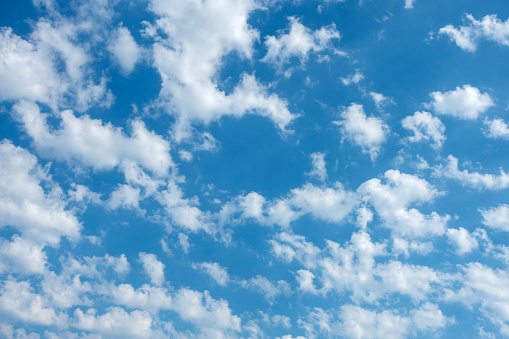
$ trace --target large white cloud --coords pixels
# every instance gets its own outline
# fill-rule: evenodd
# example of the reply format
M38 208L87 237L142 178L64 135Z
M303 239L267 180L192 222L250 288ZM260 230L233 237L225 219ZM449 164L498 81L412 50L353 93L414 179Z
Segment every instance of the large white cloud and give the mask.
M51 130L48 124L48 115L40 112L39 108L36 104L26 101L22 101L13 106L14 116L22 122L25 130L33 140L35 147L42 156L70 162L75 159L82 165L91 167L97 170L110 170L118 166L124 161L135 161L160 176L165 176L174 164L169 153L170 148L169 143L162 137L148 130L142 121L134 120L131 125L132 131L132 136L126 136L122 129L114 127L110 123L104 124L100 119L93 119L87 116L76 117L70 109L60 113L60 128Z
M485 134L490 138L495 138L493 139L499 138L507 140L509 140L509 127L507 123L503 120L499 118L495 118L490 120L487 118L484 122L488 128L486 132L485 130Z
M455 42L457 46L466 51L470 52L474 52L477 50L478 42L482 38L496 42L501 45L505 46L509 46L509 19L505 21L498 19L496 15L487 15L480 20L476 20L470 13L465 16L469 24L458 28L451 25L447 25L439 30L439 33L447 35L451 40Z
M373 161L376 159L381 150L382 144L386 141L389 131L389 127L382 119L372 116L367 117L365 113L362 105L356 104L352 104L342 111L341 116L344 120L333 122L338 125L346 138L361 148L363 152L369 154Z
M401 122L404 128L412 131L414 135L407 138L408 141L413 142L420 142L424 141L429 142L436 148L440 148L445 140L446 138L444 134L445 130L445 127L438 117L433 117L429 112L415 112L413 116L406 116Z
M59 188L39 165L36 157L27 151L4 140L0 144L0 227L13 226L21 232L23 238L30 241L34 244L50 244L55 245L59 243L61 237L65 236L77 240L80 236L81 224L72 212L65 210L66 203L60 199L58 194L52 194L52 192L45 192L42 186L43 182L51 183L57 191Z
M402 173L396 170L389 170L383 175L387 182L386 184L382 184L381 180L377 178L369 180L361 185L358 190L363 195L366 200L372 204L377 212L383 219L386 227L401 235L412 236L440 235L444 233L446 224L450 217L447 215L441 216L434 212L428 215L423 214L415 208L409 208L412 204L426 202L430 202L441 194L434 187L425 180L413 175Z
M235 51L241 57L251 58L253 42L260 36L258 32L250 27L247 21L250 13L259 7L251 0L233 1L206 1L198 2L186 0L167 2L159 0L153 0L149 6L159 18L155 24L147 24L146 33L155 38L156 42L153 47L154 65L162 78L162 86L159 97L161 103L169 112L177 116L177 123L174 129L174 137L179 141L189 136L191 123L202 123L207 124L224 116L239 117L249 112L268 117L282 130L297 116L288 111L286 102L274 94L270 94L265 86L261 85L254 76L244 73L231 93L227 94L220 89L215 77L222 64L222 57ZM169 39L161 38L158 31L163 32Z
M486 112L488 108L494 105L493 101L488 93L481 93L479 89L467 84L450 91L444 93L437 91L430 94L433 100L430 105L437 114L448 115L461 119L474 120L482 113Z
M487 226L505 231L509 231L509 205L505 204L500 204L502 205L486 210L480 210L483 217L482 223Z
M145 272L150 278L151 283L157 286L159 286L163 284L165 280L164 271L165 266L162 262L157 259L156 255L152 254L148 254L140 251L139 256L139 260L141 263Z
M434 169L434 175L456 180L462 183L463 185L473 187L477 189L500 190L509 187L509 175L502 168L499 175L489 174L484 174L477 172L471 172L466 169L462 170L458 169L458 159L451 155L449 155L446 160L446 164L437 166Z
M261 61L274 64L280 71L293 58L298 58L303 63L307 60L311 52L317 53L322 51L327 48L331 41L335 39L339 40L340 36L334 24L329 26L325 26L314 32L300 23L298 19L294 17L289 17L290 25L288 33L279 32L279 36L266 36L264 43L267 49L267 53Z

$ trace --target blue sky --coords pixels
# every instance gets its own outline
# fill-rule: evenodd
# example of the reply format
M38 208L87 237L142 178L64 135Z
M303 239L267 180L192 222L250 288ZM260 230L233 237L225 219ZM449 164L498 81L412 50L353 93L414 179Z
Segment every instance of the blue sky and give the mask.
M0 336L7 338L429 338L500 338L509 336L509 206L508 109L509 7L505 1L343 0L286 1L270 0L196 0L85 1L25 0L0 4Z

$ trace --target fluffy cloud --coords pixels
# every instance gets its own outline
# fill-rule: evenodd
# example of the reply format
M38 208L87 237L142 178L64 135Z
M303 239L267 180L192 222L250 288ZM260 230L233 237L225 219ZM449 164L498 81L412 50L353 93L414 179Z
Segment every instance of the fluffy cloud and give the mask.
M482 223L487 226L505 231L509 231L509 205L505 204L502 204L498 206L487 210L479 210L483 217Z
M192 266L193 268L202 270L206 273L216 281L218 285L225 286L226 286L230 279L226 269L222 267L217 263L213 263L203 262L204 263L194 264Z
M317 53L322 51L329 46L331 40L339 40L340 36L334 24L320 28L314 32L300 23L295 17L290 17L290 26L288 34L279 33L278 37L274 36L267 36L264 43L268 51L262 61L275 64L281 70L293 57L298 58L303 64L307 59L311 52Z
M477 189L500 190L509 187L509 175L502 169L500 169L500 175L486 174L482 174L478 172L470 172L467 170L460 171L458 167L458 159L451 155L447 156L447 163L445 166L441 165L434 168L434 175L456 180L461 182L463 185L470 186Z
M322 181L324 181L327 177L327 173L325 159L325 154L323 153L317 152L310 155L312 162L313 170L308 173L306 173L310 176L315 176Z
M164 270L165 266L162 262L160 262L154 254L148 254L140 251L139 256L139 260L141 263L145 272L150 278L152 284L159 286L163 284L165 280L164 274Z
M410 142L419 142L424 141L431 142L435 148L440 148L445 140L446 138L444 134L445 130L445 126L437 117L433 117L429 112L415 112L414 116L406 116L401 122L403 127L413 132L415 134L407 138Z
M128 29L122 26L119 26L113 35L111 44L109 46L109 50L113 57L117 61L121 68L124 73L128 74L132 72L137 62L140 60L142 52L141 48L139 47Z
M74 214L64 209L66 204L60 197L61 190L38 164L37 158L27 151L4 140L0 144L0 227L13 226L20 231L24 239L33 243L34 245L30 245L22 240L17 240L9 246L19 247L23 242L27 251L35 255L38 250L35 244L44 244L48 243L54 245L58 244L62 236L77 240L80 236L81 225ZM43 183L54 187L54 191L46 193L43 188Z
M404 7L405 9L409 9L413 8L415 1L416 0L405 0L405 4Z
M65 322L66 318L64 314L58 313L52 308L47 306L43 298L39 295L34 293L30 283L26 281L18 282L11 279L3 280L0 284L0 311L4 317L38 325L59 325Z
M448 215L441 216L434 212L428 215L423 214L415 208L409 208L413 203L429 202L441 194L434 187L425 180L413 175L404 174L396 170L389 170L383 175L388 184L382 184L381 180L377 178L372 179L362 184L357 191L363 194L365 200L369 201L385 222L385 226L389 228L398 234L410 236L441 235L445 230L446 224L450 217Z
M251 288L263 294L266 299L273 302L276 297L283 294L287 295L291 294L291 288L289 284L284 280L280 280L274 283L270 281L265 277L259 275L247 281L242 281L242 285L246 287Z
M496 118L491 120L485 119L484 123L488 128L488 129L485 133L488 137L493 138L499 138L507 140L509 140L509 127L505 121L499 118Z
M2 257L2 261L0 261L0 273L5 272L18 272L27 274L34 273L44 273L47 263L47 257L43 250L43 246L34 244L18 236L13 236L11 241L6 241L0 237L0 256Z
M74 313L75 320L71 326L84 330L99 333L109 337L128 338L150 338L153 336L152 331L152 317L147 312L136 310L129 313L119 307L110 307L106 313L99 315L95 309L89 309L85 312L78 308Z
M252 54L252 44L259 36L258 32L250 27L247 20L251 12L258 7L254 2L245 0L239 1L213 1L195 2L184 0L175 1L170 4L160 0L152 0L150 7L159 18L154 25L147 24L146 32L157 40L153 47L154 63L162 78L162 88L159 95L160 103L178 119L174 129L174 136L178 142L190 136L190 124L195 122L207 124L224 116L240 117L248 112L268 117L282 130L297 116L288 111L286 102L274 94L269 94L266 87L260 84L254 76L244 73L232 93L228 95L219 89L214 77L222 63L222 57L234 51L240 56L250 58ZM168 36L166 40L157 35L159 30Z
M466 18L469 23L467 26L460 26L458 29L451 25L447 25L439 30L439 33L447 35L451 40L455 42L457 46L466 51L471 52L475 52L480 39L485 39L496 42L500 45L509 46L509 19L504 22L498 19L496 15L487 15L480 20L476 20L471 14L467 14Z
M430 105L437 114L448 115L461 119L475 120L482 113L486 112L487 109L494 105L493 101L488 93L481 93L479 89L471 86L467 84L450 91L444 93L437 91L430 94L433 100Z
M39 50L31 43L22 39L18 36L14 34L10 28L2 28L0 31L0 58L2 61L0 64L0 100L14 100L25 99L32 100L47 104L54 107L61 98L62 92L69 86L56 74L51 57L45 54Z
M341 323L340 327L341 334L347 338L405 338L411 335L415 335L419 332L424 332L435 331L446 326L451 320L444 316L442 312L437 305L429 303L425 303L418 309L411 310L407 316L402 316L390 310L387 310L380 313L352 305L346 305L342 306L340 315Z
M345 86L348 86L353 83L353 84L357 84L364 79L364 74L362 73L358 70L356 70L354 74L351 74L346 77L341 77L340 79Z
M345 137L353 143L361 147L362 151L370 155L372 162L376 159L380 151L382 145L386 140L390 128L381 119L373 116L367 117L363 109L363 106L358 104L352 104L341 113L342 121L335 121L334 123L339 126Z
M67 161L77 160L82 164L98 170L110 170L119 165L124 161L131 161L138 162L144 167L161 176L165 176L173 165L169 152L170 148L168 141L153 132L147 130L143 122L139 120L132 121L132 137L126 136L121 129L108 124L103 124L102 120L92 119L88 116L77 117L69 110L60 113L60 129L51 130L47 122L48 115L40 112L39 107L35 104L23 101L13 106L15 116L23 125L26 131L33 140L36 148L40 154L46 157Z
M181 289L174 295L174 304L173 309L178 312L181 318L191 322L197 326L202 332L210 336L217 337L231 332L235 333L241 330L241 319L237 316L233 315L228 303L224 300L214 300L207 291L203 293L187 289Z
M479 244L476 238L469 233L466 229L461 227L458 229L447 229L447 236L451 242L457 246L457 253L461 255L469 253L473 250L477 248Z

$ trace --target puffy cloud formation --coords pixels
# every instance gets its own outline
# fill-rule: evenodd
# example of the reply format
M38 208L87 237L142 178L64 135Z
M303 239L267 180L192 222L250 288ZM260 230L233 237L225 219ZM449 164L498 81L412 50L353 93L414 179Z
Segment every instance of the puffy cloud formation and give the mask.
M17 239L9 246L14 246L20 250L36 256L38 251L36 244L44 244L57 245L62 236L77 240L80 236L81 224L71 211L66 210L66 202L58 197L59 186L55 186L53 191L46 192L42 186L46 183L53 184L50 177L38 163L37 158L24 149L16 146L5 140L0 143L0 227L12 226L21 232L23 238L33 244L28 243L23 240Z
M25 101L16 104L13 108L15 116L23 125L28 134L33 140L35 146L41 154L47 157L70 162L75 159L80 163L98 170L110 170L119 165L124 161L131 161L138 162L144 167L161 176L165 176L173 165L169 152L170 148L168 141L156 134L147 130L143 122L139 120L132 121L132 137L126 136L120 128L116 128L110 124L104 124L101 120L93 119L88 116L77 117L69 110L60 113L60 129L51 130L47 123L48 115L40 112L38 105Z
M484 189L491 190L502 190L509 187L509 176L502 168L499 175L489 174L484 174L477 172L471 172L466 169L462 170L458 169L458 159L451 155L449 155L446 160L446 165L439 165L434 168L434 175L456 180L460 182L464 185L472 187L480 190Z
M472 120L477 119L480 114L486 112L488 108L494 105L493 101L488 93L481 93L478 88L469 85L465 85L444 93L437 91L430 94L433 100L430 105L437 114L448 115L461 119Z
M224 116L239 117L248 113L253 113L270 118L282 131L298 116L288 110L286 101L273 94L252 75L245 73L240 76L240 80L231 93L227 94L219 89L215 77L222 63L222 57L235 51L240 57L251 58L253 42L259 38L259 33L248 24L247 20L251 12L257 8L256 4L250 0L234 1L215 1L193 2L185 0L179 0L170 4L160 0L152 0L150 7L159 18L154 25L148 25L146 32L157 40L153 47L154 63L162 79L162 86L159 96L161 102L171 114L175 114L177 118L174 134L175 140L180 141L189 136L191 123L202 123L207 124ZM161 39L159 32L163 33L168 39Z
M266 36L264 43L267 49L267 53L261 61L272 63L281 70L293 58L298 58L302 64L307 60L311 52L318 53L329 47L331 40L340 40L340 35L334 24L329 26L325 26L314 32L300 23L298 19L294 17L289 17L290 25L288 33L279 32L278 37L274 36Z
M476 51L478 46L478 41L482 39L493 41L503 46L509 46L509 20L503 21L497 18L497 15L487 15L480 20L476 20L471 14L466 14L467 25L457 28L451 25L447 25L439 30L439 34L443 34L449 36L450 40L455 42L457 46L464 50L472 53Z
M112 42L109 48L109 50L113 57L119 64L121 68L124 73L128 74L132 72L135 66L142 56L142 51L127 28L121 26L117 28L117 29L112 38Z
M361 148L363 152L369 154L372 161L376 160L377 157L380 152L382 144L386 141L389 128L387 124L381 119L373 116L367 117L365 113L362 105L356 104L352 104L341 113L341 116L344 120L333 122L339 126L345 137L350 141Z
M486 226L505 231L509 231L509 205L505 204L502 204L498 206L490 209L484 210L478 210L481 212L483 219L482 223Z
M163 284L165 280L164 273L164 269L165 265L160 261L157 258L154 254L148 254L140 251L139 256L139 260L142 264L145 272L150 278L151 283L157 286L159 286Z
M413 136L408 137L409 142L432 142L432 145L436 148L440 148L445 140L446 138L444 134L445 130L445 127L438 117L434 117L428 112L415 112L414 116L406 116L401 122L403 127L413 132Z
M509 140L509 127L505 121L499 118L496 118L491 120L487 119L484 122L488 129L485 133L489 138L495 138L493 139L499 138L507 140Z

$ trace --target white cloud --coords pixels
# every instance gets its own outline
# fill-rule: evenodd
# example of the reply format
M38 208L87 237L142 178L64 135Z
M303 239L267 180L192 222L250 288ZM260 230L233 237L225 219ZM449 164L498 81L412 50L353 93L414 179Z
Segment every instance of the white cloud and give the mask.
M447 236L449 240L457 246L457 253L461 255L466 254L471 252L479 246L477 239L473 236L467 230L462 227L458 229L447 229Z
M430 202L440 194L434 187L425 180L413 175L405 174L395 170L389 170L383 175L388 184L382 184L381 179L375 178L367 181L360 186L358 190L363 195L365 200L369 201L385 222L385 226L400 235L415 236L440 235L444 233L446 224L450 217L447 215L441 216L434 212L428 215L423 214L415 208L409 208L412 204L426 202Z
M481 93L479 89L471 86L467 84L450 91L442 93L438 91L429 93L433 100L430 105L437 114L448 115L461 119L472 120L476 119L480 114L485 112L494 105L493 101L488 93Z
M483 219L482 223L486 226L505 231L509 231L509 205L505 204L502 204L498 206L487 210L478 210L481 212Z
M139 207L140 195L140 188L135 188L129 185L122 184L117 187L112 193L110 198L107 203L109 208L113 210L120 208L131 209L137 210L143 212Z
M195 269L200 269L206 273L216 281L218 285L222 286L226 286L230 279L226 269L222 267L217 263L202 262L204 263L194 264L191 266Z
M306 62L311 52L318 53L329 47L331 40L340 40L340 35L334 24L329 26L325 26L314 32L300 23L298 19L294 17L289 17L290 25L289 32L285 34L279 31L278 37L274 36L266 36L264 43L268 50L262 61L276 65L281 71L285 64L289 63L293 57L298 58L302 64Z
M392 98L384 96L382 93L378 93L371 91L369 94L373 100L378 110L380 110L385 106L390 103L394 104L394 102Z
M197 198L189 199L183 197L183 192L174 181L170 180L165 190L158 193L157 198L160 204L164 207L174 224L187 229L193 232L203 230L209 233L213 233L213 225L210 221L209 215L201 211L198 207L193 205L198 205Z
M346 77L341 77L340 79L345 86L348 86L353 83L353 84L357 84L364 79L364 75L358 70L356 70L354 74L349 75Z
M318 257L320 253L320 249L310 242L306 241L303 236L283 232L278 234L276 238L268 241L272 247L271 252L278 258L289 263L295 259L302 263L306 268L315 268L316 266Z
M317 294L317 290L315 284L314 286L314 281L315 275L310 271L301 269L297 271L297 275L296 279L299 284L299 289L305 292L307 292L313 294Z
M389 128L385 122L381 119L373 116L367 117L363 109L363 106L358 104L352 104L342 111L341 116L344 120L340 121L335 121L334 123L339 126L345 137L353 143L362 148L363 153L366 153L370 155L372 161L375 160L380 152L381 146L386 140Z
M51 57L40 51L31 43L22 39L13 33L11 28L0 28L0 59L3 61L0 64L0 100L16 100L23 99L34 100L55 107L61 96L61 94L68 86L56 73Z
M111 286L111 288L105 290L105 293L111 297L115 304L127 306L127 307L141 309L149 312L154 315L158 313L159 310L168 310L172 308L172 297L166 288L156 287L145 284L135 290L131 284L121 284L117 286Z
M189 137L192 123L207 124L224 116L240 117L248 113L252 113L268 117L283 131L290 122L297 117L288 110L286 102L274 94L270 94L265 86L261 85L253 75L242 74L239 82L229 95L219 89L214 77L222 64L222 57L232 52L237 52L240 57L251 58L253 42L260 36L258 32L250 27L247 21L251 12L259 6L253 2L248 0L236 1L214 1L192 2L181 0L168 3L161 0L153 0L149 6L159 18L154 26L147 24L146 32L157 41L153 47L154 65L161 75L162 83L158 104L162 105L172 114L176 115L177 121L174 127L174 136L177 142ZM164 39L157 35L159 31L164 32L169 38Z
M413 8L414 4L416 0L405 0L405 4L404 7L405 9L409 9Z
M488 131L485 132L486 135L491 138L499 138L507 140L509 140L509 127L505 121L499 118L496 118L491 120L485 119L484 124L488 127Z
M124 277L130 270L130 265L124 254L117 257L107 254L103 257L98 257L94 256L90 257L86 256L78 259L71 257L63 259L62 264L63 273L69 276L76 274L91 278L101 278L108 269L112 269L119 277Z
M18 272L26 274L40 273L38 274L44 273L47 265L47 257L42 245L36 245L18 236L13 236L11 241L7 241L1 238L0 239L0 256L2 259L0 262L0 272L9 272L7 273Z
M57 312L52 308L47 306L43 298L39 295L34 293L30 283L26 281L18 282L11 279L6 279L0 285L0 311L3 315L4 319L9 318L18 320L29 323L48 326L55 325L60 325L64 323L66 319L66 315Z
M274 283L270 281L265 277L259 275L247 281L243 281L242 284L247 287L252 288L260 292L267 300L272 302L278 295L289 295L292 291L290 286L285 280L280 280Z
M182 249L185 253L189 253L190 244L189 241L189 236L183 233L179 233L178 236L179 243Z
M66 203L59 198L61 190L50 178L38 164L36 157L27 151L4 140L0 144L0 227L7 226L13 226L21 232L23 239L36 244L44 244L48 243L54 245L58 244L62 236L77 240L80 236L81 225L77 218L70 212L65 210ZM54 191L46 193L42 187L43 183L54 187Z
M451 25L447 25L439 30L439 34L446 34L451 40L455 42L457 46L466 51L471 52L475 52L480 39L485 39L496 42L500 45L509 46L509 19L504 22L498 19L496 15L487 15L480 20L476 20L471 14L467 14L466 18L469 22L469 26L460 26L459 29Z
M414 252L421 255L426 255L430 253L434 250L433 243L429 242L409 241L405 239L397 237L393 237L393 243L392 252L396 254L403 254L407 259L410 255L410 252Z
M77 160L83 165L92 167L97 170L109 170L120 165L123 161L128 160L140 163L144 167L161 176L167 175L169 170L174 165L169 153L170 147L168 141L153 132L148 131L142 121L136 120L132 122L132 137L126 136L121 129L113 126L109 123L104 125L101 120L93 119L87 116L76 117L69 109L60 113L60 129L51 130L47 123L47 114L40 113L38 105L24 101L13 106L16 116L23 124L26 131L33 140L36 148L40 154L46 157L67 161Z
M424 141L432 143L433 147L437 148L441 147L446 138L444 134L445 130L445 127L438 117L433 117L430 113L422 111L424 112L417 112L412 116L405 117L401 122L404 128L412 131L414 135L407 138L410 142L419 142Z
M137 44L130 32L127 28L120 25L112 36L112 39L109 45L109 50L112 55L121 67L124 73L128 74L132 72L136 64L141 58L142 50Z
M306 173L310 176L315 176L322 181L324 181L327 177L327 173L325 159L325 153L315 152L310 155L310 157L312 161L313 169L308 173Z
M486 174L482 174L478 172L470 172L467 170L460 171L458 167L458 159L451 155L447 156L447 163L445 166L441 165L434 168L434 175L456 180L461 182L463 185L470 186L477 189L500 190L509 187L509 175L502 169L500 169L500 175Z
M159 286L163 284L165 280L164 274L164 270L165 266L162 262L160 262L154 254L148 254L140 251L139 256L139 260L142 264L143 268L145 272L150 278L152 284Z
M393 311L387 310L379 313L362 308L358 306L350 305L346 305L342 306L340 315L341 321L340 330L342 335L347 338L405 338L411 335L415 335L419 332L424 331L433 331L445 327L451 320L444 316L442 312L437 305L429 303L425 303L418 309L414 309L409 312L408 316L403 316L399 315Z
M241 328L241 319L237 316L233 315L228 303L224 299L214 300L206 290L204 293L187 289L181 289L174 295L174 303L173 309L179 314L182 319L193 323L205 333L209 333L209 337L220 337L228 334L232 332L239 332Z
M143 311L135 310L130 313L119 307L110 307L106 313L99 315L96 310L92 308L84 312L79 308L74 311L74 320L71 326L84 330L100 333L108 337L129 338L152 338L152 318L149 313Z
M474 262L462 267L463 277L461 287L456 291L447 290L445 294L447 300L451 302L459 302L465 304L468 308L478 304L482 314L494 324L500 326L502 335L506 337L509 333L509 275L506 270L494 269L479 263Z

